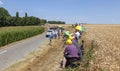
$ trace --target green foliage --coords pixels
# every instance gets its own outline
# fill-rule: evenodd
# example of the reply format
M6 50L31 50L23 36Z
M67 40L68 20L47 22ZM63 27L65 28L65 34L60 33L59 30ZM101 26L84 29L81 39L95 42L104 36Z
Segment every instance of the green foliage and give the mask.
M65 22L59 21L48 21L48 23L53 24L65 24Z
M25 17L21 17L19 16L19 12L16 12L16 16L14 17L10 16L10 15L7 10L1 7L0 8L0 27L9 26L23 26L36 25L42 25L46 23L47 21L44 19L40 19L36 17L32 16L28 16L26 12L25 14Z
M10 15L7 10L2 7L0 7L0 17L6 16L6 17L10 16Z
M26 19L28 16L26 12L25 15Z
M8 17L10 17L10 15L7 10L2 7L0 7L0 27L3 26L5 26L9 24L7 18Z
M41 25L43 25L47 23L48 22L44 19L40 19L41 23Z
M19 18L19 12L16 12L16 18Z
M80 66L84 69L81 71L89 71L90 65L91 60L94 60L95 56L94 54L93 56L94 52L94 48L98 46L97 45L94 40L89 44L89 45L88 49L87 49L85 54L82 60L82 66Z
M29 27L17 27L13 28L15 27L10 27L6 28L5 26L5 28L1 28L0 31L1 29L0 34L0 46L3 46L12 42L13 42L23 39L36 35L41 33L44 32L44 28L43 27L35 26L31 27L27 26Z
M16 16L14 17L10 16L10 15L7 10L1 7L0 8L0 27L9 26L23 26L36 25L43 25L47 23L47 20L38 18L39 17L30 16L29 17L27 13L25 13L25 17L21 17L19 16L19 12L16 12ZM65 22L59 21L48 21L48 23L53 24L65 24Z

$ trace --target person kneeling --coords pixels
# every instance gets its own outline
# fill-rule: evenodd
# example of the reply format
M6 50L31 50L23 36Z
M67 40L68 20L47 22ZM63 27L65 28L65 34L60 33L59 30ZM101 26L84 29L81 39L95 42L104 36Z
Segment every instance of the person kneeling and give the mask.
M64 68L72 67L76 67L80 65L78 63L76 64L73 63L80 60L79 53L78 49L76 47L69 38L66 42L67 45L64 51L64 56L66 60L64 61L66 61L64 66L66 67Z

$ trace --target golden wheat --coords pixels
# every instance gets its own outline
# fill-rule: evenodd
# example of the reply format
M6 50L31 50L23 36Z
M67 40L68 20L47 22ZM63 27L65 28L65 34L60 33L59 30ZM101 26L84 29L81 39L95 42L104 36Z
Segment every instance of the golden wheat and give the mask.
M120 25L85 25L87 29L87 30L84 36L82 36L88 40L93 40L97 42L98 47L96 48L95 49L95 53L94 53L96 57L95 56L95 60L91 61L91 65L89 70L91 71L95 70L98 71L103 70L107 71L105 70L110 71L120 71Z

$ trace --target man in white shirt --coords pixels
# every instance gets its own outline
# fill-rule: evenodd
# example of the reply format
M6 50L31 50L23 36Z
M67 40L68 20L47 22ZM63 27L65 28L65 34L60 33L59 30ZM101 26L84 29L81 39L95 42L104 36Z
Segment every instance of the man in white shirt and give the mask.
M77 30L75 33L75 36L74 36L77 42L78 42L80 35L80 34Z
M75 31L75 35L74 36L77 42L79 41L77 40L79 40L81 36L80 31L80 27L78 26L76 26Z

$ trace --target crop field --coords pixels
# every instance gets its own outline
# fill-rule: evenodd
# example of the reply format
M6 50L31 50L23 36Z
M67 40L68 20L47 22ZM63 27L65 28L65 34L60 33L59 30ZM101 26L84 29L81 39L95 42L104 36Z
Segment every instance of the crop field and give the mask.
M86 28L86 32L83 34L81 39L85 41L85 54L82 62L81 63L80 67L76 70L70 70L72 69L65 70L61 70L59 67L60 61L62 60L63 56L63 52L64 48L60 46L62 45L62 40L56 41L58 40L54 40L53 42L53 45L51 48L48 44L47 46L47 44L40 48L39 50L32 53L32 57L12 66L5 70L6 71L14 71L12 70L21 71L120 71L120 38L120 25L85 25ZM67 30L74 32L73 28L69 27L66 26ZM91 42L95 41L94 42L94 43ZM58 42L56 43L54 43L54 42ZM92 46L92 50L91 48Z
M120 25L86 25L87 30L84 36L83 37L88 44L88 41L93 40L96 42L97 46L97 47L94 48L94 54L95 58L91 61L90 62L90 66L89 71L120 71Z
M0 30L0 46L3 46L10 43L23 39L36 35L41 33L44 32L44 28L43 27L35 26L22 26L20 27L1 27Z

